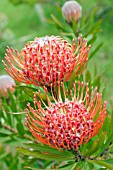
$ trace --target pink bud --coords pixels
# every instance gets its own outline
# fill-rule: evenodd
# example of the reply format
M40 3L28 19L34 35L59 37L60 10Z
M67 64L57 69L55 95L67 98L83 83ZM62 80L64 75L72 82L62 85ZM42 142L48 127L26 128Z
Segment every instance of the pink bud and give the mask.
M78 21L82 14L82 8L80 4L76 1L69 1L67 2L63 5L62 10L63 15L67 22L71 23L73 19L76 21Z
M14 90L15 83L12 77L11 77L7 75L1 75L0 78L0 96L6 97L7 99L8 95L8 91L9 89L11 93L14 93L15 88Z

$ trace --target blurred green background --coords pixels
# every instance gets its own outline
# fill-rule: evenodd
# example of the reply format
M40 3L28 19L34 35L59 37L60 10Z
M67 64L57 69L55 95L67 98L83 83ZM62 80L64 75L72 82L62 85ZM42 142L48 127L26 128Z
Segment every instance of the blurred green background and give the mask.
M0 0L0 75L5 73L3 64L2 64L1 60L4 59L5 52L6 50L6 46L10 46L19 50L23 47L26 42L30 40L33 40L35 36L53 35L59 35L59 32L55 26L48 22L48 18L49 20L51 18L51 14L53 14L57 16L56 6L54 4L59 2L61 6L65 0L58 1L53 0L53 3L52 0L51 0L51 4L49 3L32 4L33 1L27 0L31 3L21 3L16 5L9 0ZM94 67L95 63L97 66L97 70L98 74L104 73L103 78L104 83L106 80L106 95L108 99L113 99L113 88L112 90L113 84L113 39L113 1L111 0L79 0L78 2L82 5L83 11L83 13L89 12L89 13L95 8L97 8L97 13L99 18L102 18L103 21L101 27L102 31L98 34L98 41L102 41L103 45L101 49L97 52L93 59L89 61L88 65L88 69L92 72L92 75L94 71ZM13 0L14 2L18 2L20 0Z

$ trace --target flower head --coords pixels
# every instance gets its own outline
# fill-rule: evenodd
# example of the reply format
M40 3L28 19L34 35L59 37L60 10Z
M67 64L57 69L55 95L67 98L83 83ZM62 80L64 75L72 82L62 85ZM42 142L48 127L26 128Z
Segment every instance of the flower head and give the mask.
M65 2L65 3L62 8L62 11L63 15L67 22L71 23L73 19L76 21L78 21L80 18L82 14L82 8L80 4L76 1L70 0L72 1L69 1Z
M28 84L33 84L39 86L51 86L51 84L56 87L57 82L60 81L64 82L68 80L73 70L76 76L82 73L86 66L88 58L88 55L89 47L87 47L87 43L85 39L82 39L81 35L78 39L78 45L76 46L73 40L71 45L65 40L58 36L44 36L46 37L37 38L33 41L27 43L25 47L22 49L20 53L16 50L9 48L8 47L6 57L7 64L3 61L4 64L6 68L5 69L9 75L10 75L16 80L23 83Z
M14 89L15 83L13 79L13 78L8 75L1 75L0 78L0 96L4 97L2 96L8 97L8 91L9 89L11 93L14 93L15 87Z
M80 82L77 83L79 84L74 83L72 91L70 91L70 93L66 91L63 82L61 88L59 82L58 89L58 96L57 100L56 100L53 95L54 101L55 102L51 102L47 93L47 92L46 88L45 91L47 96L48 106L44 103L42 99L41 99L44 106L45 106L45 110L39 101L38 102L35 95L34 100L35 109L32 108L28 102L28 108L30 109L27 109L28 114L26 120L26 125L36 139L44 144L48 145L51 147L59 149L64 148L62 149L71 150L77 150L80 145L87 142L98 133L102 126L105 118L106 116L106 100L103 105L102 102L102 95L97 92L97 89L92 89L92 93L88 87L88 84L84 84ZM63 94L61 96L61 89L62 87L62 92Z

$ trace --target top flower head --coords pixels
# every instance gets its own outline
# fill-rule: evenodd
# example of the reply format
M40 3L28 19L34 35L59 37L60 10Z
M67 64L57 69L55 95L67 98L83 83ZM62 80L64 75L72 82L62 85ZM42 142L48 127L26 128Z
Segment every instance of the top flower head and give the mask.
M88 55L89 47L87 47L87 43L85 39L82 38L82 36L79 36L78 41L78 45L77 47L73 40L71 45L70 44L59 36L44 36L46 37L35 38L34 41L31 41L27 43L20 53L16 50L9 48L8 47L6 57L7 64L5 64L4 60L3 62L6 68L5 69L9 75L13 77L16 80L23 83L28 84L33 84L39 86L51 86L51 84L56 87L57 82L60 81L64 82L68 80L69 79L72 72L73 70L76 76L82 73L86 66L88 58Z

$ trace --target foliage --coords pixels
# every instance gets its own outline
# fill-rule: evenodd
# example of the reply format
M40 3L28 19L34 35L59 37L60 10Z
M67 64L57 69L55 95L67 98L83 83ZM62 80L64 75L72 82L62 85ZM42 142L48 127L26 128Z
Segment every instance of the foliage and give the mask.
M31 0L33 1L29 0L9 0L16 5L23 3L25 3L31 5L32 5L36 3L46 3L55 4L59 4L64 2L67 0L61 0L63 1L58 0L56 3L56 1L48 0Z
M13 33L10 29L6 28L8 23L8 19L6 15L4 13L0 13L0 24L1 22L0 29L0 55L3 56L4 56L4 55L6 48L7 45L12 45L8 42L13 38L14 38L14 34ZM1 66L2 68L4 67L2 66ZM2 49L1 47L2 44Z

